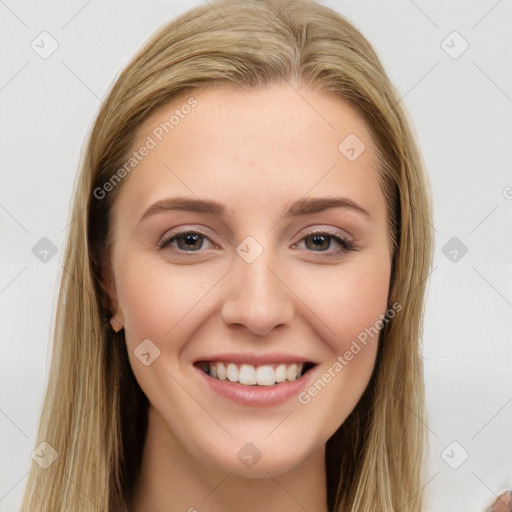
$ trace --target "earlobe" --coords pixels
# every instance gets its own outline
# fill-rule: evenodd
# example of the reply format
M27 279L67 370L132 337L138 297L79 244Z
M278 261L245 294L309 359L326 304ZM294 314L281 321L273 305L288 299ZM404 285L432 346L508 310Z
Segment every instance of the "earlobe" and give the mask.
M105 266L102 271L102 277L101 286L103 290L106 301L105 307L110 313L112 316L108 319L115 333L117 333L124 328L124 318L122 313L120 310L117 298L116 287L113 273L110 266Z
M124 322L122 318L122 314L118 313L115 314L117 315L112 316L109 321L115 333L117 333L121 330L122 330L124 326Z

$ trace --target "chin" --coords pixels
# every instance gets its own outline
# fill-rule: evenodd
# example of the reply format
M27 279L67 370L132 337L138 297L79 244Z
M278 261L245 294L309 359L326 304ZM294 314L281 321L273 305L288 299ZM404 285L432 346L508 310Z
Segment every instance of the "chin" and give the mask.
M294 453L292 457L293 448L290 447L289 453L281 457L271 454L262 454L261 458L253 462L242 462L237 456L233 457L219 459L218 457L212 461L220 471L242 478L264 478L275 477L287 473L296 467L307 458L307 454L300 454Z
M304 440L299 443L290 439L286 442L278 438L271 440L264 438L268 435L268 431L260 437L261 441L255 440L254 442L248 441L246 436L237 436L222 443L216 443L201 447L194 446L194 455L199 463L208 465L211 469L216 468L219 472L226 473L245 478L265 478L282 475L292 470L321 450L323 458L324 446L309 449Z

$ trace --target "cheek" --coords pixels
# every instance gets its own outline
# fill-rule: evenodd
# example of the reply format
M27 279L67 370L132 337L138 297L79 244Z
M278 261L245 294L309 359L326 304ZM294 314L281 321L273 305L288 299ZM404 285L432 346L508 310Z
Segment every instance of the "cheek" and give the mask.
M117 267L116 286L119 302L124 315L126 332L132 342L137 343L147 338L161 340L172 338L172 332L178 333L185 324L190 324L196 315L200 315L209 300L208 294L217 286L222 289L222 278L226 270L213 264L173 266L164 261L160 262L146 256L132 253L132 257L120 259ZM386 311L390 272L390 267L382 256L369 254L355 258L346 265L311 268L307 270L307 277L295 267L292 274L285 271L288 283L292 285L306 307L302 314L297 310L298 315L311 316L311 323L317 323L324 341L336 352L344 352L350 346L350 342L366 330L370 330ZM174 340L173 347L180 343L178 335Z
M322 441L326 441L342 424L357 404L369 382L375 363L378 347L379 334L383 318L387 310L387 302L390 274L390 268L380 259L374 262L358 260L358 264L348 265L342 268L313 293L308 294L311 298L308 305L322 320L322 338L332 352L329 358L323 363L317 376L298 397L298 401L324 425Z
M179 330L181 321L192 316L208 292L214 287L217 280L215 270L200 270L196 267L184 265L179 268L164 262L155 262L155 259L134 257L127 261L120 262L119 269L119 278L116 284L119 302L125 319L125 329L130 338L134 340L147 338L161 340L172 335L173 330Z
M368 340L373 338L376 343L378 337L375 333L375 326L381 325L382 315L386 313L390 275L390 265L382 258L377 259L369 258L360 258L352 264L340 267L338 271L329 275L329 279L322 279L322 284L309 292L308 306L322 319L325 326L323 338L334 351L338 353L344 352L349 349L353 340L365 338L365 333Z

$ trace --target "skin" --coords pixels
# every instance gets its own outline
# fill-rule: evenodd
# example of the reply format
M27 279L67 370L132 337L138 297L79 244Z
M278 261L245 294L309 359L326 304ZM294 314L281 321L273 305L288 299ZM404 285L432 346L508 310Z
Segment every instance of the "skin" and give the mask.
M198 375L192 363L207 354L284 352L316 361L316 378L327 372L363 330L373 325L386 312L391 266L386 229L386 207L379 180L375 148L368 129L349 104L328 92L281 84L259 89L239 90L219 84L193 94L198 103L125 178L112 209L114 239L109 270L104 274L114 310L111 322L116 330L123 327L133 373L150 402L148 432L145 440L142 465L129 509L134 512L205 511L326 511L325 443L354 408L370 379L377 351L377 336L355 355L307 405L294 398L271 406L243 406L213 392ZM179 195L219 201L227 208L226 216L184 211L164 211L138 221L155 201ZM304 197L345 196L369 212L370 219L350 208L334 208L294 218L283 216L288 204ZM187 101L188 96L158 110L139 128L134 148L139 148L162 122ZM157 243L179 227L207 233L187 252L184 237L161 249ZM307 230L328 228L358 244L358 251L348 251L328 236L317 248ZM356 134L367 148L352 162L337 149L348 134ZM249 264L234 250L249 235L264 249L256 260ZM146 367L133 352L147 338L159 348L161 354ZM263 457L249 468L236 455L247 442L254 443Z

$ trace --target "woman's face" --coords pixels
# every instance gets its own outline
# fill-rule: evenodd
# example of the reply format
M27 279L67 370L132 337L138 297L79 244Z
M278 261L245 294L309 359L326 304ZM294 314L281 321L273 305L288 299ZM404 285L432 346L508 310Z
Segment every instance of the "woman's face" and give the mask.
M375 148L365 125L349 105L326 91L296 89L287 84L247 90L212 86L158 110L139 130L125 174L121 189L113 207L112 275L107 276L116 313L113 321L125 328L126 345L134 375L150 402L149 431L164 451L201 466L253 476L279 475L318 453L356 405L370 379L377 351L376 329L386 311L390 276L390 261L386 227L386 206L379 182Z

